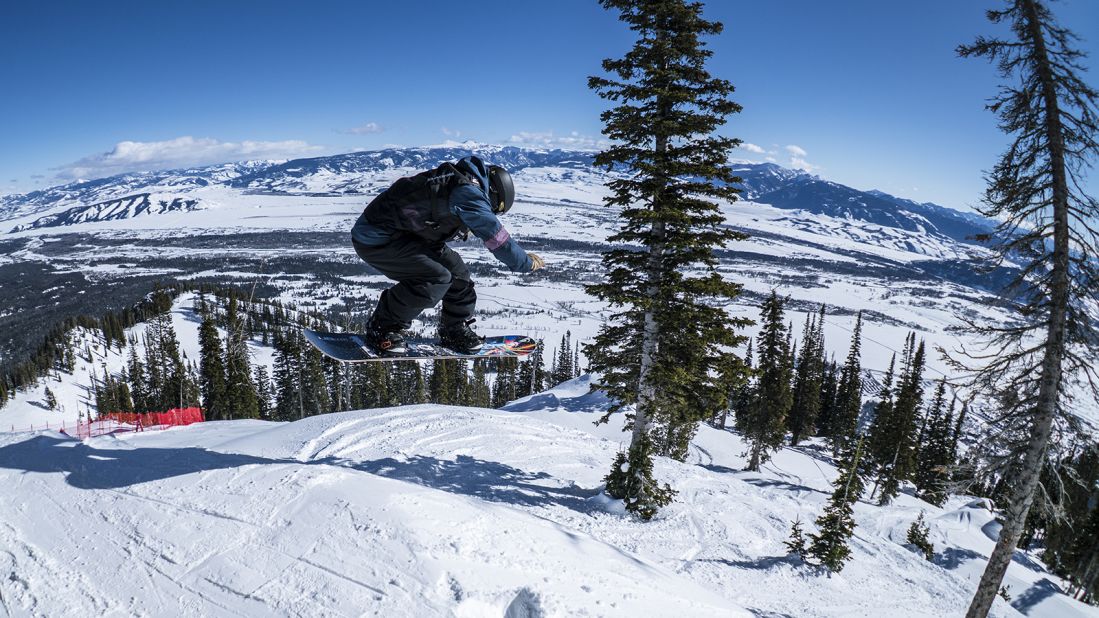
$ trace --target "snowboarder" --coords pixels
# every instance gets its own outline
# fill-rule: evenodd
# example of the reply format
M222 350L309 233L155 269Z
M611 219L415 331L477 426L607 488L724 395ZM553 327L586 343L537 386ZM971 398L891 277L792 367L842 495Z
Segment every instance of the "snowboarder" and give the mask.
M532 272L545 266L543 260L535 254L524 251L501 224L497 216L509 211L514 202L515 190L510 174L502 167L486 164L474 155L416 175L400 179L374 199L365 209L352 228L352 243L359 257L397 284L383 291L368 326L367 342L381 353L391 356L405 354L406 346L402 333L423 310L443 302L438 330L440 345L461 353L473 353L481 347L483 341L471 328L476 297L469 270L459 255L445 244L472 231L495 257L515 272Z

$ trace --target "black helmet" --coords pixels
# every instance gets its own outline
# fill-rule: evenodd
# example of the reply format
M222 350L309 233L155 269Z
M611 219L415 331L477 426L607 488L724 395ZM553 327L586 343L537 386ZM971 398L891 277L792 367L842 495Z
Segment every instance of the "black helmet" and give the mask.
M507 213L511 208L514 202L515 194L514 185L511 176L507 170L499 166L490 165L488 170L489 172L489 196L492 203L492 208L494 213L499 214Z

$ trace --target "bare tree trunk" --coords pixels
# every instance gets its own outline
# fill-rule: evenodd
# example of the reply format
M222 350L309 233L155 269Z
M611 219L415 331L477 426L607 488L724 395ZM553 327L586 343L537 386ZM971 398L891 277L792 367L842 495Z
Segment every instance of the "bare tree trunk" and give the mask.
M747 470L750 471L759 472L760 468L762 444L762 440L755 440L752 448L750 461Z
M652 304L659 291L658 283L661 273L665 247L664 242L666 231L665 223L657 218L652 225L652 242L649 247L649 254L646 267L648 282L645 293L650 304L644 312L644 318L638 384L639 389L631 442L631 448L640 444L643 437L647 435L651 421L649 414L655 398L655 390L650 380L658 340L660 333L660 326L656 320ZM667 136L657 135L655 142L655 151L658 156L666 151L668 143ZM659 210L662 205L662 190L659 183L653 194L653 210ZM670 110L670 105L662 102L658 104L662 117Z
M641 437L645 435L649 429L650 419L648 413L652 402L655 398L655 391L648 379L653 366L653 358L659 333L659 326L656 321L651 308L644 313L644 321L641 356L638 382L639 390L632 435L631 445L640 443ZM655 284L649 284L648 293L655 296L656 290ZM650 257L650 263L660 258ZM652 247L655 254L656 247Z
M1048 141L1053 184L1052 197L1054 228L1054 247L1051 274L1050 309L1038 397L1035 406L1029 443L1015 481L1015 488L1005 511L1004 525L967 613L967 618L984 618L988 613L1024 529L1026 518L1034 499L1050 438L1059 400L1069 295L1069 247L1068 190L1063 139L1056 85L1050 70L1049 61L1035 5L1032 0L1022 0L1029 33L1035 45L1034 52L1045 105L1045 130Z
M1096 568L1099 560L1099 553L1093 553L1084 571L1083 576L1079 578L1079 600L1084 599L1089 593L1099 575L1099 569ZM1076 598L1076 594L1072 595Z

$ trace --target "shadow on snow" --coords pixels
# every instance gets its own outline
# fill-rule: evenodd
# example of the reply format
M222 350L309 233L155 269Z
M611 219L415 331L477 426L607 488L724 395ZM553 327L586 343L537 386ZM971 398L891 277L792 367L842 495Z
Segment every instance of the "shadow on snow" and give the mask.
M587 500L598 494L600 489L585 489L571 483L564 485L545 472L529 472L501 463L460 455L453 461L424 456L414 456L407 459L386 458L370 461L359 461L329 458L317 460L276 459L207 450L199 447L101 449L70 439L41 435L0 448L0 467L34 473L62 473L69 485L81 489L115 489L199 472L263 464L333 465L489 501L524 506L560 506L586 513L596 509Z
M371 461L322 460L315 463L329 463L367 472L376 475L413 483L451 493L473 496L488 501L527 506L544 506L559 505L584 513L593 510L588 500L599 493L600 489L585 489L572 484L565 486L553 486L554 477L544 472L528 472L502 463L483 460L459 454L454 461L425 456L412 456L406 459L385 458Z

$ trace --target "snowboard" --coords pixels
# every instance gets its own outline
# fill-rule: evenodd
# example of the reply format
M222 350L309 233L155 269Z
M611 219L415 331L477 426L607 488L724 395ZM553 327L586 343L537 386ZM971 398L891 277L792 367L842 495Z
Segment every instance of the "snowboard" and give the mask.
M443 347L431 340L414 338L406 339L406 353L399 355L388 355L382 354L367 345L365 335L354 333L340 333L320 332L303 328L304 337L322 353L339 362L350 363L377 361L436 359L467 359L513 357L523 357L534 351L538 342L528 336L512 335L485 337L483 346L475 353L465 354Z

